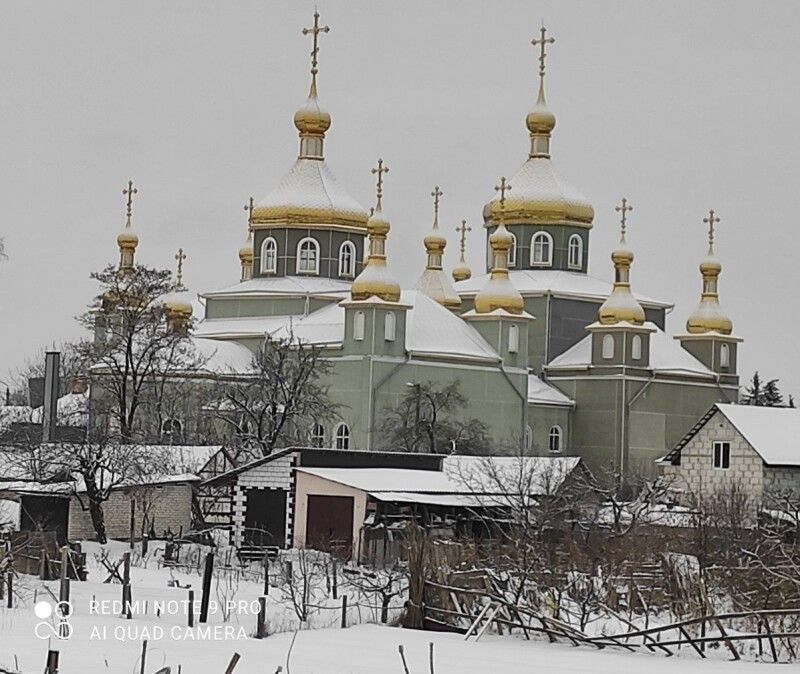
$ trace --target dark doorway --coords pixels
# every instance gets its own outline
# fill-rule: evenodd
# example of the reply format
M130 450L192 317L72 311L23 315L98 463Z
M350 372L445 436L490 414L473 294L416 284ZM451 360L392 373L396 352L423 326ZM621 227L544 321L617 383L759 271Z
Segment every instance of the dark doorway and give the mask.
M59 546L65 545L67 541L69 502L69 498L52 496L22 494L21 502L20 532L54 531Z
M268 547L274 546L281 548L285 547L286 508L286 491L277 489L249 489L247 494L244 543L249 546Z
M306 547L321 550L329 551L345 558L352 556L354 497L309 495L308 499L306 543Z

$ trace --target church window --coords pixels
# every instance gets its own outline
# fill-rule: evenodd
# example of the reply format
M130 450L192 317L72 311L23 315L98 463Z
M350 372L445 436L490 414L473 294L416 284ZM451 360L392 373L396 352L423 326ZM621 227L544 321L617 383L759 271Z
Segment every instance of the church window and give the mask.
M725 368L730 367L730 350L728 344L723 343L720 347L720 367Z
M316 448L320 448L324 447L325 437L324 428L321 424L317 423L312 427L311 438L311 446Z
M583 241L580 235L574 234L569 238L568 253L568 267L575 269L580 269L582 265L583 251Z
M269 237L264 240L261 249L261 272L273 274L277 272L277 242L273 237Z
M609 334L603 335L602 346L602 357L605 359L614 359L615 344L613 335Z
M514 234L509 232L511 237L512 241L511 247L509 248L508 259L508 267L516 267L517 249L517 240Z
M297 273L306 274L319 274L319 245L317 241L310 236L301 240L298 245L297 252Z
M354 277L355 268L356 250L354 244L350 241L345 241L341 246L339 252L339 276L344 277Z
M350 448L350 430L347 424L341 422L336 426L335 433L335 449L346 450Z
M517 353L519 348L519 328L517 324L513 324L509 326L508 341L508 349L509 353Z
M730 469L730 442L716 441L713 444L713 467L719 469Z
M631 350L631 358L634 360L640 360L642 357L642 337L639 335L635 335L632 337Z
M550 428L549 435L549 448L550 452L562 452L562 444L563 436L562 429L557 425Z
M182 426L180 421L176 419L165 419L162 424L162 439L171 444L179 443L181 441L182 433Z
M525 432L525 446L526 450L531 450L533 446L533 429L530 425L526 425Z
M533 235L531 253L531 265L548 266L552 265L552 260L553 244L552 237L546 232L539 232Z
M385 341L395 341L396 333L396 316L394 312L389 312L385 315L384 324L384 335Z
M363 311L356 311L353 318L353 339L356 341L364 341L365 325L365 315Z

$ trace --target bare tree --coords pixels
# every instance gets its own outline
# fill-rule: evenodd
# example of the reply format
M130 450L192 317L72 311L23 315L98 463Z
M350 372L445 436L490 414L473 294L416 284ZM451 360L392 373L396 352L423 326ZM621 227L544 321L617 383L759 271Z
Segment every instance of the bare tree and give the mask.
M325 380L330 371L330 364L321 357L321 350L317 345L303 343L291 336L287 338L267 338L254 356L252 373L221 384L221 402L216 405L214 414L234 429L241 442L255 448L263 456L268 456L277 448L308 442L313 426L332 419L338 407L329 399L329 385Z

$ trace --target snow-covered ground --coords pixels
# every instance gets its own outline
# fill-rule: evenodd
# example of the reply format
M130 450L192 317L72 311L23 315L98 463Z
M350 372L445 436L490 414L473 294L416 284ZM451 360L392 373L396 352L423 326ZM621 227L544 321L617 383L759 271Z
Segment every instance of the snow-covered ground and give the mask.
M727 662L723 659L701 661L688 651L677 657L603 650L491 635L484 636L478 643L466 642L460 635L413 631L383 625L355 623L378 622L379 614L364 595L358 597L352 586L339 588L350 595L349 628L340 630L341 602L330 597L324 583L318 584L309 600L315 607L302 631L292 632L299 622L284 592L272 587L267 611L269 636L262 640L252 639L256 624L257 601L264 579L244 578L216 585L211 598L221 604L227 600L238 603L225 623L222 609L212 613L205 633L187 628L185 605L190 584L199 602L201 580L195 570L171 571L160 567L150 558L146 567L133 567L131 575L136 613L130 621L119 616L119 607L109 603L120 599L120 584L103 584L106 574L94 558L99 546L88 544L90 576L86 583L72 583L72 635L68 640L40 639L35 632L48 637L50 622L34 615L34 600L53 599L49 592L57 593L57 582L43 583L32 577L21 577L18 586L24 597L15 609L0 609L0 670L36 673L43 671L48 645L60 651L60 674L89 674L105 672L138 674L143 637L148 639L146 674L153 674L165 664L184 674L223 673L234 652L242 655L234 674L273 674L280 665L294 674L330 674L391 672L405 674L397 646L403 645L411 674L429 673L429 642L434 642L435 674L502 672L506 674L538 672L590 672L601 674L646 668L649 674L700 672L763 672L767 665ZM118 559L126 547L118 543L109 545L112 559ZM396 605L389 614L390 622L399 614ZM288 669L285 662L294 637ZM168 581L177 581L181 587L168 587ZM159 601L165 610L155 615Z

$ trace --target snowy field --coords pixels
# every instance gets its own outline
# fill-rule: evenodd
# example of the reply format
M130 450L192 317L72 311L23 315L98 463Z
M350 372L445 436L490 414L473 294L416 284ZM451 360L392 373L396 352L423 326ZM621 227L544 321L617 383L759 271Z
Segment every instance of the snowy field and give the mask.
M35 632L47 637L54 622L34 615L34 601L51 600L58 593L57 582L43 583L32 576L20 576L18 588L23 597L15 609L0 608L0 672L42 673L49 644L60 652L60 674L89 674L104 672L139 674L143 638L148 640L145 672L152 674L165 665L184 674L223 674L234 652L242 655L234 674L273 674L281 665L284 672L330 674L391 672L405 674L397 647L403 644L410 674L429 673L429 642L433 642L435 674L458 673L591 672L595 674L627 672L646 668L649 674L697 672L764 672L769 665L725 662L724 654L702 662L687 650L673 659L647 653L634 654L608 649L603 650L491 635L484 636L478 643L466 642L458 635L415 631L369 623L379 621L379 612L345 586L339 588L350 596L347 629L340 629L341 605L322 587L312 591L311 603L315 606L302 630L294 634L299 622L286 597L276 588L271 588L267 612L268 637L261 640L252 638L256 625L257 601L264 582L247 578L215 583L211 596L219 609L210 613L208 625L191 631L187 626L186 603L190 584L199 602L201 580L195 570L176 571L162 568L151 557L144 566L134 566L131 575L136 613L130 621L119 615L120 584L103 584L106 573L97 563L97 545L86 545L90 577L86 583L72 583L72 636L66 640L39 638ZM110 545L112 559L128 548L118 543ZM222 604L228 600L237 605L225 617ZM400 613L396 604L389 614L390 623ZM288 668L286 661L294 637Z

